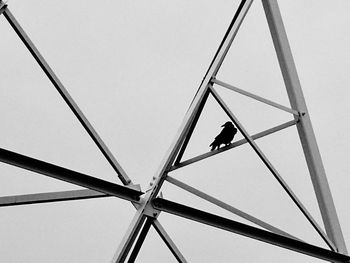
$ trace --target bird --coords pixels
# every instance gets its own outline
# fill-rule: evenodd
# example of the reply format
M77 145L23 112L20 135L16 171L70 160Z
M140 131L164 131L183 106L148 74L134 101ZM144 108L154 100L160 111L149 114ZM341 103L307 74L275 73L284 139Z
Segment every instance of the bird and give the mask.
M216 148L219 149L221 144L223 144L226 146L228 146L230 144L234 137L237 132L237 130L233 123L229 121L226 122L226 123L221 126L222 127L224 127L220 133L220 134L216 136L214 140L209 146L210 147L212 147L211 150L212 151L216 149Z

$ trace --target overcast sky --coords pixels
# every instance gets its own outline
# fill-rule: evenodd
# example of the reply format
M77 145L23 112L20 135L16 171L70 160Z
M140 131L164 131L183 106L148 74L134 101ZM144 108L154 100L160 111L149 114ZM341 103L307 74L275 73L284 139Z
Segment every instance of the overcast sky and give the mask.
M9 0L10 9L132 180L146 190L149 182L156 172L179 127L193 97L221 41L240 1L183 1L74 0L70 1ZM350 2L345 0L279 0L280 6L302 86L347 244L350 244L350 186L348 157L350 152L349 125L350 44L349 23ZM118 178L4 18L0 16L0 112L1 116L0 147L24 154L119 184ZM135 212L134 208L126 201L114 198L0 208L0 262L110 262ZM315 245L326 247L322 241L249 146L245 145L176 171L170 175ZM260 1L255 0L218 75L218 79L287 106L289 103ZM292 262L322 262L312 258L163 213L158 218L189 262ZM269 159L321 225L321 220L295 126L257 141ZM293 119L291 115L219 87L214 86L251 135ZM79 189L78 187L0 163L0 196ZM189 158L208 151L210 142L220 131L220 126L229 119L213 99L209 98L183 158ZM247 222L165 182L162 192L165 198L182 203L242 222ZM152 228L140 252L137 262L177 262ZM238 134L235 141L243 136Z

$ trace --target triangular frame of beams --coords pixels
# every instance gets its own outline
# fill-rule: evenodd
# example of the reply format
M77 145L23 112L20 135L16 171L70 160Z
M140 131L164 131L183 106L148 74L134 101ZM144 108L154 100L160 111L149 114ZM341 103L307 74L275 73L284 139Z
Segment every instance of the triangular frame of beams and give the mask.
M151 180L149 189L144 194L138 185L134 185L67 91L10 11L5 3L0 0L0 11L17 34L67 104L115 171L124 186L115 184L52 164L0 148L0 161L87 188L82 190L0 197L0 206L10 206L113 196L130 201L137 211L111 262L134 262L150 227L153 226L157 232L179 262L187 262L184 257L164 229L157 218L162 211L183 217L278 246L332 262L350 262L338 219L307 109L278 5L277 0L262 0L263 5L290 102L291 108L284 106L218 80L216 76L239 29L251 5L254 0L242 0L222 41L185 116L184 120L156 175ZM330 248L326 249L309 244L263 221L190 186L168 175L172 171L236 147L246 143L249 144L316 231ZM325 228L325 232L313 218L257 145L254 140L295 125L297 127ZM213 96L243 136L244 139L237 141L226 147L183 161L182 157L204 106L209 95ZM213 87L215 85L221 86L292 114L293 120L250 136ZM159 195L162 185L166 181L177 186L241 217L263 228L259 229L164 199Z

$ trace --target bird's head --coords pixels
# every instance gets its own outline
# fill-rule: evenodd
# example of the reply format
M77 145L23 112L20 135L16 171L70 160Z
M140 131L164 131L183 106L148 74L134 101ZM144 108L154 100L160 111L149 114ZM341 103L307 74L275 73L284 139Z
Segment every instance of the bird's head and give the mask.
M227 122L220 127L223 127L233 126L233 123L229 121Z

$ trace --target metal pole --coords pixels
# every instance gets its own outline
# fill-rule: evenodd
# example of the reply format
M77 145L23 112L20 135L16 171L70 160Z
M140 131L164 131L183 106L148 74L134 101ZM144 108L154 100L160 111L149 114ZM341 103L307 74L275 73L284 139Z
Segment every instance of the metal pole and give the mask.
M306 113L301 118L297 125L299 135L311 178L316 195L327 234L334 243L340 252L347 254L347 250L336 211L324 168L307 108L296 69L281 15L278 5L277 0L262 0L263 5L268 23L282 73L287 91L292 108L300 112Z

